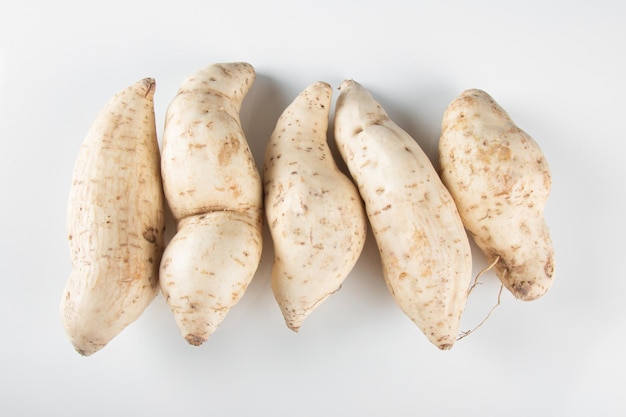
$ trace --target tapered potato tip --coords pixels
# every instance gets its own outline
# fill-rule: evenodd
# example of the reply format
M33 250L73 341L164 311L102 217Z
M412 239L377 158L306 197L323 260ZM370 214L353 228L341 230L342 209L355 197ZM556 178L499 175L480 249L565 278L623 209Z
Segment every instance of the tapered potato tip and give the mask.
M236 107L240 107L244 98L256 79L256 72L253 66L246 62L230 62L226 63L217 63L209 65L199 70L192 74L183 81L179 87L179 94L197 91L210 92L217 96L221 96L230 100Z
M76 352L82 356L87 357L92 355L100 350L105 347L107 343L94 343L87 340L78 341L74 340L71 340L72 345Z
M282 311L287 327L294 332L298 333L306 318L322 303L331 295L337 291L342 287L340 287L335 290L328 293L321 298L317 300L312 304L307 306L306 310L294 311L289 311L285 308L282 309Z
M309 303L304 306L304 308L300 307L297 310L293 308L294 304L288 299L283 297L279 304L286 326L295 333L298 333L305 320L316 308L320 304L330 295L335 292L334 291L325 295L320 299L311 304ZM275 294L278 293L274 290Z
M322 81L318 81L310 85L297 96L289 107L292 109L304 100L309 103L310 107L307 107L307 111L311 111L312 109L321 110L327 110L324 103L327 102L331 99L327 98L320 98L320 95L325 95L328 97L332 96L332 88L329 83Z
M304 321L304 320L308 315L309 314L304 315L300 315L294 314L292 315L286 314L284 318L285 318L285 322L288 328L294 332L294 333L298 333Z
M305 90L301 92L301 94L310 91L317 91L332 90L332 89L331 85L327 82L323 81L318 81L308 86Z
M296 321L288 319L290 318L285 317L285 323L289 329L295 333L298 333L302 323L302 321L300 320Z
M190 344L194 346L199 346L201 345L208 340L206 337L203 337L192 334L189 334L185 336L185 340Z
M154 95L156 87L156 82L154 78L147 77L141 80L136 83L131 87L138 95L146 98L147 99L152 99Z
M343 81L338 88L340 90L344 90L351 86L358 85L359 85L359 83L352 79L347 79Z

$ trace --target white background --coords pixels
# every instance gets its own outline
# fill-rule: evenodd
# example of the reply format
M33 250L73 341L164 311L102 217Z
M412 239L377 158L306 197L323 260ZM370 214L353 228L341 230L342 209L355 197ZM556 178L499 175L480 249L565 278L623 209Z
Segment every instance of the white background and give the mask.
M0 313L0 414L10 416L166 416L189 415L236 416L590 416L626 416L626 317L624 309L626 275L621 267L626 256L624 211L626 86L626 11L621 1L383 1L186 1L118 1L89 2L0 0ZM59 322L58 307L71 265L65 231L65 210L75 156L89 126L104 103L116 92L146 76L157 78L156 113L160 136L164 113L180 82L192 72L213 62L248 61L255 66L258 78L243 106L242 121L259 167L267 140L280 113L299 91L318 79L337 87L344 78L353 78L369 89L399 125L411 134L435 162L441 117L447 104L464 89L476 87L488 91L541 146L553 170L553 190L545 212L557 253L556 280L548 296L528 304L506 295L485 325L446 352L438 351L395 305L383 282L377 250L371 234L360 261L341 289L317 309L296 335L287 329L268 285L273 249L267 231L262 264L242 301L233 308L218 331L201 348L185 344L161 295L136 321L93 357L82 357L73 350ZM494 275L488 274L469 302L462 328L475 326L496 301L499 286ZM475 273L486 265L480 253L475 253Z

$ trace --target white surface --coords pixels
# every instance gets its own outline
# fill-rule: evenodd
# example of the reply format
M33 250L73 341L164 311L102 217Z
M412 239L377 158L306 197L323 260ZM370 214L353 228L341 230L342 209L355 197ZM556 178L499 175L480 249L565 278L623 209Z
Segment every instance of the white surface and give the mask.
M230 416L458 416L463 415L626 416L625 314L623 305L626 277L620 266L625 255L623 202L625 173L624 153L626 8L620 1L428 2L388 1L376 2L198 1L17 2L5 0L0 5L0 274L2 280L0 369L0 414L16 416L199 415ZM486 325L445 353L437 350L395 306L382 280L378 255L371 234L361 259L343 287L308 318L298 335L286 329L269 287L272 246L266 235L264 258L250 289L210 340L199 348L185 344L161 295L140 318L94 356L82 358L71 347L59 322L58 305L71 264L65 233L65 212L74 158L92 120L108 98L122 88L147 75L157 79L156 110L160 135L165 109L184 76L210 63L245 60L255 65L259 76L245 103L241 117L258 164L276 118L299 91L315 80L326 80L336 88L344 78L354 78L369 89L397 123L414 136L434 160L443 108L466 87L487 90L541 145L553 171L553 190L546 212L557 253L557 277L551 292L538 302L521 303L506 295ZM474 327L494 303L499 286L489 274L468 305L462 328ZM476 253L475 271L485 266L483 258Z

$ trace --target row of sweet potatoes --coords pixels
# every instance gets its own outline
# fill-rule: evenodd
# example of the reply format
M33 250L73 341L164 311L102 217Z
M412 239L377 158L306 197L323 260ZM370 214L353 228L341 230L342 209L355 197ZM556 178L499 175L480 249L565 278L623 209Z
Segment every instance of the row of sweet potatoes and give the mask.
M157 139L153 101L155 80L147 78L113 96L94 122L80 150L73 176L66 219L73 267L61 302L61 318L72 344L83 356L96 352L141 315L161 289L184 338L192 345L201 344L216 330L231 307L239 301L254 276L261 258L263 222L268 223L274 247L271 287L288 326L297 331L307 316L342 284L355 265L364 246L368 221L380 252L385 282L398 305L436 347L449 350L458 338L460 321L471 286L473 269L468 232L493 265L504 286L521 300L535 300L551 287L555 256L543 213L551 182L549 167L536 141L516 126L508 115L489 95L480 90L467 90L451 103L444 114L439 149L441 169L439 173L414 139L396 124L365 88L351 79L341 83L334 116L334 139L351 176L344 175L337 167L327 141L332 94L332 87L323 81L311 84L283 111L267 144L262 173L258 171L239 119L240 106L255 79L255 70L248 62L213 64L187 77L167 109L161 151ZM176 233L166 247L164 240L164 210L167 202L176 221Z

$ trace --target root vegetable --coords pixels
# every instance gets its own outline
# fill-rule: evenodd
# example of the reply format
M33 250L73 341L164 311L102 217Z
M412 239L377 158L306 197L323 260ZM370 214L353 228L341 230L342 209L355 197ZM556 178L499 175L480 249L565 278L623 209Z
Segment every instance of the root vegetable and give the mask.
M384 278L393 297L400 307L434 345L441 349L450 349L458 337L461 316L465 306L472 273L469 241L454 203L427 156L412 137L392 121L368 91L355 81L347 80L342 83L335 113L335 140L365 203L366 210L381 256Z
M554 251L543 213L551 185L551 176L548 164L538 144L526 133L516 126L507 113L484 91L473 89L464 92L449 105L443 117L440 150L441 176L456 202L465 226L490 263L499 258L494 270L504 285L516 298L529 301L539 298L548 291L553 281L554 265Z
M66 285L61 305L62 322L75 349L82 355L91 355L102 348L128 325L137 319L158 293L158 267L163 249L164 203L160 174L159 150L156 133L153 99L155 84L154 79L146 78L115 95L105 106L92 125L78 154L74 170L67 213L67 229L73 268Z
M188 216L179 221L176 234L168 245L163 259L161 284L169 306L174 313L178 325L184 338L192 345L200 345L217 329L229 310L243 295L258 264L261 253L262 241L258 212L250 211L214 211L205 214Z
M339 289L354 266L363 248L366 234L366 219L361 200L356 187L337 167L327 142L328 119L331 103L332 89L327 83L317 82L303 90L285 110L278 120L266 149L264 167L265 210L274 245L275 257L272 272L272 288L288 327L296 332L307 316L329 296Z
M183 337L192 345L200 345L216 330L231 307L239 301L250 283L260 261L262 246L262 186L260 177L240 123L239 112L243 99L256 78L254 68L248 63L226 63L211 65L189 76L181 85L177 94L168 107L165 124L162 157L162 171L165 194L169 205L177 221L177 232L165 250L161 264L161 288Z

